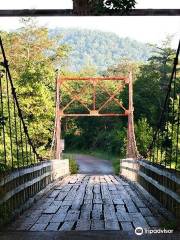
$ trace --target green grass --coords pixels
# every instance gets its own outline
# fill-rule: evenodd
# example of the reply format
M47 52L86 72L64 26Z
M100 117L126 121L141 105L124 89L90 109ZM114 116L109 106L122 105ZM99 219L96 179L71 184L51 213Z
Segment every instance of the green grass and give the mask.
M69 159L69 163L70 171L71 174L77 174L79 169L78 165L73 155L74 154L63 153L63 159Z
M111 154L100 151L90 150L74 150L72 151L73 152L69 151L70 155L77 154L83 154L88 155L99 158L100 159L108 160L111 161L114 169L115 174L118 175L119 175L120 169L120 161L121 157L120 156L116 156Z

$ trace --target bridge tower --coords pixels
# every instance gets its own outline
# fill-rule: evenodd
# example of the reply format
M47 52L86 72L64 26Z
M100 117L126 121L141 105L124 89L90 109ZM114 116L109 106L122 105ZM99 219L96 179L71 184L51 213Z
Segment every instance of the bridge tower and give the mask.
M129 85L128 83L129 89L129 102L128 117L128 121L127 138L127 143L126 156L127 158L131 158L136 159L138 155L138 153L136 143L134 128L134 114L133 97L133 87L132 78L132 74L130 71L129 78Z
M62 153L61 144L61 117L59 113L60 103L60 85L59 76L57 72L56 83L56 103L55 120L55 157L56 159L60 159L61 157L61 151Z
M127 142L126 157L129 158L136 159L138 155L136 144L134 129L134 119L133 114L134 110L133 103L133 92L132 75L130 72L128 77L96 77L98 78L87 77L83 78L75 77L70 78L66 77L60 77L57 73L56 84L56 105L55 128L54 136L55 144L55 159L59 159L62 152L61 139L61 121L62 117L69 116L74 116L78 117L83 116L90 116L88 117L97 116L123 116L128 118L127 137ZM93 85L93 106L95 107L91 110L80 100L80 96L76 93L74 97L72 93L71 99L72 98L66 106L61 106L61 93L60 91L62 86L65 81L78 81L78 80L82 81L86 81L86 83ZM120 84L119 91L116 90L114 93L109 94L106 88L101 85L102 89L109 95L109 99L98 109L95 108L96 104L96 95L95 86L100 82L106 80L124 81L124 83L128 85L129 98L128 109L127 109L114 97L122 90ZM68 108L73 101L77 100L86 107L89 113L83 114L79 113L69 114L63 111ZM107 113L103 114L101 113L102 109L106 106L108 102L113 100L117 103L125 112L121 114L111 113ZM79 94L82 95L82 89ZM66 89L71 91L68 88Z

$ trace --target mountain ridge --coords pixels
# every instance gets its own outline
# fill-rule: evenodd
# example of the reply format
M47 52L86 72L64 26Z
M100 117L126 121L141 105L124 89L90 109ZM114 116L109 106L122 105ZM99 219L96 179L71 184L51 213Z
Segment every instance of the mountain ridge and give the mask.
M97 30L93 30L76 28L56 28L50 30L50 35L54 36L57 35L62 34L62 38L59 42L63 44L68 44L71 48L71 52L69 58L70 70L75 71L80 71L84 67L89 64L94 65L98 71L103 71L107 69L107 67L118 64L121 59L125 58L133 61L144 62L151 56L152 48L146 43L139 42L128 37L122 38L114 33Z

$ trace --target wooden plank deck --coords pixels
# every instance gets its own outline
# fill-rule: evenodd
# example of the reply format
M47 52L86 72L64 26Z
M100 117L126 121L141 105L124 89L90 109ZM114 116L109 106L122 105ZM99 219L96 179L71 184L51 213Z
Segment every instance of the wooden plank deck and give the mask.
M114 230L133 231L137 227L146 227L144 228L158 227L159 222L157 218L149 208L147 203L133 190L129 184L119 177L111 175L93 175L77 174L65 178L53 189L33 206L8 227L10 230L39 231L66 231L73 230L77 231L82 230Z

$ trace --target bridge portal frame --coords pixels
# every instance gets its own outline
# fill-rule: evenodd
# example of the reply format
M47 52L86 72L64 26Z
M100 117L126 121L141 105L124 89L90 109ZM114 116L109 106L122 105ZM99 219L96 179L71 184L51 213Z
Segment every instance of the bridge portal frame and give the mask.
M61 121L63 117L104 117L127 117L128 119L127 140L127 144L126 157L131 158L137 158L138 153L137 150L134 131L134 122L133 113L134 109L133 104L133 92L132 73L130 72L128 77L117 76L117 77L113 76L107 77L71 77L57 76L56 83L56 99L55 134L55 153L56 159L60 159L62 151L61 144L60 138L61 140ZM61 105L61 90L62 84L67 81L85 81L93 85L93 108L91 109L82 101L79 95L81 95L85 89L83 88L77 93L70 97L72 99L64 106ZM105 86L101 85L102 89L109 95L108 101L107 99L100 108L96 108L96 88L98 83L101 83L101 81L123 81L124 85L128 85L128 89L129 105L127 110L120 101L115 96L120 93L125 86L120 85L115 92L109 92ZM88 110L88 113L67 113L63 112L75 101L78 101L82 105ZM108 113L99 113L108 103L114 101L119 105L119 108L124 110L124 113L116 113L112 112ZM69 89L66 87L67 91Z

